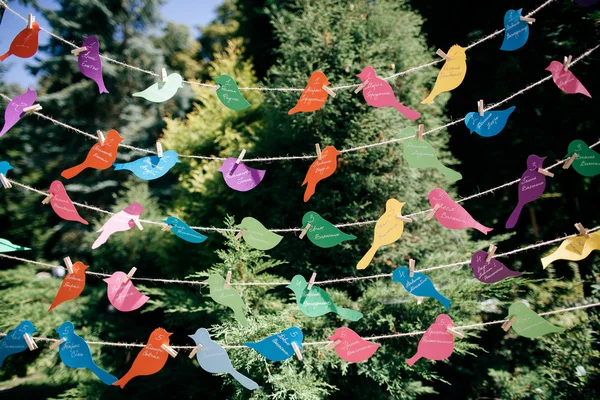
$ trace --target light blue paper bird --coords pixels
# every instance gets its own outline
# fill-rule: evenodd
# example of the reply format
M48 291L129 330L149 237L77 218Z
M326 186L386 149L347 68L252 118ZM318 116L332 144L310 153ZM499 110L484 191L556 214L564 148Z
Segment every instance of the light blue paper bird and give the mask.
M434 286L430 278L423 274L418 272L414 272L413 277L410 277L410 268L398 266L392 273L392 281L401 283L410 294L420 297L428 297L438 300L448 311L451 301L440 294Z
M491 137L500 133L505 126L511 113L517 108L514 106L502 111L485 111L482 116L477 112L471 112L466 115L464 121L466 126L470 129L470 133L476 132L478 134L483 137Z
M13 244L9 240L0 238L0 253L4 253L23 250L32 250L29 248Z
M277 334L268 337L258 342L247 342L243 344L255 350L270 361L282 361L292 357L295 353L292 344L295 343L299 349L303 349L303 333L300 328L293 326Z
M157 179L165 175L175 164L180 162L176 151L172 150L168 150L163 153L162 157L152 156L143 157L131 162L125 163L113 163L115 171L124 170L128 170L132 172L141 179L146 180L152 180Z
M30 320L24 320L16 328L8 332L6 336L0 341L0 367L2 367L4 360L10 355L11 355L23 352L29 348L23 336L27 333L30 337L37 330Z
M133 93L133 97L141 97L151 102L160 103L168 100L174 96L179 88L183 87L183 79L181 75L177 73L173 73L167 76L167 82L158 82L140 92Z
M162 221L168 225L170 229L175 235L184 240L193 243L200 243L204 242L207 238L207 236L201 234L190 227L186 223L179 219L173 216L169 216L168 218Z

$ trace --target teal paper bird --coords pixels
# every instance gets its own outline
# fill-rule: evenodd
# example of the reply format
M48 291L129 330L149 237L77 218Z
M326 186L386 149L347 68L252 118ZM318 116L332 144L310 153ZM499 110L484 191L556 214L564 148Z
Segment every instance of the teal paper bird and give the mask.
M279 333L270 336L258 342L246 342L244 345L255 350L267 359L271 361L279 362L287 359L293 357L295 353L293 347L294 342L299 349L303 349L303 333L301 329L295 326L293 326Z
M568 147L568 153L566 157L571 157L575 152L577 156L573 162L572 165L576 172L583 176L590 177L600 174L600 154L589 147L584 141L578 139L571 142Z
M19 324L16 328L8 332L4 338L0 342L0 367L2 367L4 360L10 355L20 353L28 349L28 345L24 338L25 333L32 337L33 332L38 332L30 320L25 320Z
M29 248L13 244L9 240L0 238L0 253L4 253L23 250L32 250Z
M333 302L328 294L322 289L316 286L312 286L308 291L308 284L304 277L300 275L295 275L287 287L293 291L296 296L297 305L304 314L310 317L318 317L331 312L338 314L342 318L352 321L357 321L363 317L363 314L357 311L336 306Z
M170 216L166 219L162 221L170 226L169 227L172 233L182 239L192 243L200 243L204 242L207 238L207 236L201 234L190 227L186 223L179 219L173 216Z
M410 272L409 268L399 266L392 272L392 282L400 282L410 294L420 297L429 297L438 301L448 310L452 301L446 298L438 292L430 278L424 274L418 272L414 272L413 277L410 277Z
M230 76L225 74L215 79L215 80L220 87L216 92L221 102L230 109L239 111L247 108L251 105L242 95L234 79Z
M7 172L14 168L6 161L0 161L0 174L5 176L6 178L7 176Z
M313 211L309 211L302 218L303 229L305 229L308 223L311 225L306 234L311 242L316 245L323 248L329 248L337 245L345 241L355 240L357 236L346 234L340 230L331 223L320 216L320 215Z
M179 88L183 87L183 77L177 73L173 73L167 76L167 82L158 82L147 88L141 92L137 92L132 95L135 97L141 97L151 102L160 103L168 100L174 96Z

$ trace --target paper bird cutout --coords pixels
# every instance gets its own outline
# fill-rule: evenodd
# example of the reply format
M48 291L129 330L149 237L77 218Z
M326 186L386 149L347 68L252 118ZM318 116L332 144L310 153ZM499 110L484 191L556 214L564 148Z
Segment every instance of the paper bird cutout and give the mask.
M394 199L389 199L386 203L386 211L378 220L374 229L374 237L372 245L368 251L358 263L356 268L360 270L367 268L380 247L390 244L398 240L402 235L404 227L404 222L398 218L402 215L401 210L405 203Z
M113 384L113 386L120 386L122 389L132 379L139 376L145 376L157 373L164 367L170 355L160 347L163 345L169 346L170 342L169 338L172 334L162 328L158 328L152 332L145 347L139 352L128 372L120 379Z
M593 150L583 141L578 139L573 141L569 144L567 157L571 157L575 152L578 156L573 160L572 166L576 172L583 176L591 177L600 174L600 154Z
M517 301L510 306L507 318L508 319L515 317L511 327L520 336L531 338L536 338L551 333L560 333L564 332L564 329L551 324L532 310L523 301Z
M61 218L65 220L79 222L88 226L88 222L80 216L72 201L68 195L64 186L60 181L56 180L51 183L48 193L52 195L50 199L50 203L55 213Z
M519 217L524 205L537 199L543 194L546 186L546 176L538 172L538 168L543 168L543 162L546 158L535 155L530 155L527 160L527 169L522 176L518 186L518 202L516 207L509 217L505 225L506 229L511 229L517 224Z
M204 328L199 328L194 335L189 335L197 345L202 345L201 349L196 353L196 357L202 369L210 373L228 373L242 385L249 390L254 390L258 388L258 384L234 369L232 365L229 357L225 349L220 345L212 340L208 331Z
M364 99L370 105L377 108L390 107L390 106L395 108L406 117L411 120L415 120L420 117L420 113L401 104L397 99L390 84L383 79L377 77L375 71L372 66L367 66L359 74L355 75L360 78L361 82L367 82L367 84L363 87L362 92Z
M73 273L67 273L57 293L48 310L49 312L64 302L72 300L78 297L84 290L86 282L86 275L85 271L90 267L78 261L72 265Z
M410 276L410 270L406 267L399 266L392 272L392 282L400 282L409 293L418 297L429 297L434 299L441 303L447 311L450 308L451 301L438 292L430 278L422 273L414 272L412 279Z
M510 115L517 107L512 106L504 111L485 111L482 116L477 112L471 112L466 115L464 120L465 124L469 129L471 134L475 132L483 137L491 137L500 133L504 128Z
M222 174L226 184L231 188L237 191L244 192L248 191L258 186L264 178L266 170L260 170L248 167L247 165L242 162L236 164L237 158L228 158L223 162L222 166L218 169Z
M351 240L355 240L357 236L345 234L331 223L320 216L320 215L313 211L309 211L303 216L302 223L302 229L306 228L307 224L311 224L306 234L306 235L312 243L320 247L325 248L333 247L345 241Z
M13 244L9 240L0 238L0 253L4 253L16 251L27 250L32 250L29 248Z
M167 224L170 228L171 232L180 238L191 243L200 243L204 242L207 238L207 236L201 234L190 227L186 223L179 219L173 216L169 216L168 218L162 221Z
M133 97L141 97L151 102L160 103L168 100L174 96L179 88L183 87L183 79L181 75L177 73L172 73L168 75L166 82L157 82L140 92L133 93Z
M516 50L524 46L528 39L529 35L529 25L526 21L521 21L520 18L522 15L522 9L517 10L508 10L504 17L504 39L502 44L500 50L509 51Z
M0 340L0 368L1 368L5 359L10 355L17 354L28 350L28 345L24 338L25 333L31 336L38 331L30 320L26 320L18 324L18 326L7 333L5 337Z
M145 180L155 180L165 175L175 164L180 162L176 151L172 150L168 150L163 153L162 157L154 156L149 156L143 157L131 162L125 163L113 163L115 171L126 170L133 172L138 178Z
M462 175L458 172L443 165L438 159L436 151L431 144L424 139L418 140L416 137L417 130L413 127L407 127L402 130L400 134L402 138L410 137L410 139L406 139L401 142L403 149L404 157L408 164L412 168L434 168L440 171L451 183L463 178Z
M557 61L552 61L548 67L544 70L551 72L553 81L557 85L559 89L568 94L575 94L579 93L591 98L592 97L588 91L583 85L570 70L564 71L564 65Z
M442 226L451 229L458 229L473 228L487 235L487 233L493 230L493 228L489 228L484 226L478 222L461 206L457 203L453 201L447 193L443 189L435 188L427 195L432 208L440 204L440 208L435 212L434 216Z
M580 235L564 240L559 247L550 254L542 258L541 261L544 269L556 260L560 260L579 261L586 258L594 250L600 250L600 232L593 232L589 234L589 239L582 235Z
M122 312L128 312L136 310L142 307L149 299L149 297L141 293L133 284L132 280L127 278L127 274L121 271L114 272L109 278L102 279L107 283L107 295L110 302L114 308Z
M235 228L245 231L242 236L247 244L252 247L261 250L269 250L273 248L281 242L283 236L274 233L265 228L259 221L251 217L245 217L240 224L236 225Z
M351 329L346 327L337 328L333 335L328 338L331 341L340 341L340 343L335 346L335 350L339 357L348 362L354 363L358 363L366 361L376 352L380 345L376 343L370 342L364 339Z
M285 360L294 356L295 353L291 343L295 343L299 349L303 349L303 333L301 329L295 326L293 326L277 334L268 337L258 342L246 342L244 345L255 350L268 360L277 362Z
M328 146L322 150L320 161L318 158L313 161L301 186L307 185L304 197L304 202L307 202L315 192L317 183L324 179L329 177L334 173L337 168L337 156L341 153L332 146Z
M228 75L224 74L214 80L220 87L216 91L218 97L223 105L233 110L242 110L247 108L251 105L242 95L234 79Z
M40 27L37 22L32 22L32 28L27 27L17 34L6 53L0 56L0 63L11 55L21 58L29 58L36 54L38 47L38 42Z
M208 277L209 278L205 281L209 288L209 296L217 303L225 306L231 309L234 313L234 317L242 327L248 327L248 322L245 315L245 311L246 307L239 293L231 286L225 286L225 279L221 276L217 274L213 274Z
M320 109L324 105L328 98L328 92L323 89L323 86L327 86L331 83L327 79L324 73L317 71L312 73L310 78L297 103L287 114L290 115L300 112L312 112Z
M324 290L317 286L313 286L308 291L308 284L304 277L300 275L295 275L287 287L293 291L296 297L296 301L299 309L306 315L310 317L318 317L331 312L336 314L345 319L352 321L357 321L362 318L363 314L357 311L336 306L333 302L328 294Z
M446 60L442 68L439 73L433 88L428 97L422 101L422 104L431 104L437 96L441 93L450 91L458 87L464 79L467 69L465 49L457 45L453 45L449 50L447 54L450 60Z
M70 322L64 322L59 328L55 329L61 339L67 339L59 346L59 355L61 360L67 367L77 369L85 368L89 370L101 380L105 385L113 385L118 379L102 369L95 364L92 358L90 349L86 341L74 332L74 325Z
M35 103L36 99L36 91L27 88L27 92L14 97L8 104L5 110L4 117L4 124L2 130L0 130L0 137L2 136L20 120L25 114L23 109L31 106ZM0 6L0 9L4 8Z
M106 88L103 80L102 69L102 64L99 51L99 42L96 36L93 35L85 38L82 47L86 47L87 50L78 54L78 65L79 69L83 75L95 81L98 87L100 94L109 92Z
M481 250L473 254L470 265L476 279L483 283L489 284L498 282L513 276L520 276L521 272L511 270L495 258L491 258L489 264L486 260L489 253Z
M104 144L97 143L92 146L84 162L76 166L63 171L60 175L66 179L70 179L76 176L84 170L88 168L91 168L99 170L105 170L112 166L113 163L116 159L119 143L124 140L116 130L109 130L106 137Z
M441 314L436 317L435 323L430 326L424 334L421 339L418 346L417 353L411 358L406 361L409 366L413 366L416 362L422 358L426 358L432 360L442 360L450 357L454 349L454 336L446 330L453 327L453 321L447 314Z
M101 232L101 234L92 245L92 249L96 249L106 242L111 235L117 232L121 232L126 231L136 226L135 220L139 220L140 214L146 211L139 203L134 203L125 208L125 209L110 217L97 232Z
M11 170L14 168L6 161L0 161L0 174L5 176L6 177L9 170ZM2 8L1 6L0 8Z

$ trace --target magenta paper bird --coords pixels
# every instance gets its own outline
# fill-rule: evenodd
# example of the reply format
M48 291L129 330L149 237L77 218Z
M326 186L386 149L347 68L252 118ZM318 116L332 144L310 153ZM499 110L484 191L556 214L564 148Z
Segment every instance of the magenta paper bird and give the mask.
M127 231L135 226L135 220L139 220L140 214L146 211L139 203L133 203L121 211L109 218L101 228L96 232L101 232L101 234L92 245L92 249L95 249L104 244L113 233Z
M346 361L353 363L359 363L368 360L377 350L381 346L377 343L371 342L364 339L351 329L346 327L342 327L336 329L333 335L328 338L330 340L335 342L340 341L335 347L335 350L339 357Z
M242 162L236 164L237 158L228 158L223 162L222 166L218 169L222 174L226 184L231 188L237 191L244 192L248 191L258 186L265 176L266 170L260 170L249 167Z
M564 92L568 94L574 94L579 93L591 98L592 97L588 91L583 85L575 76L570 70L564 71L564 65L557 61L552 61L546 70L551 72L554 83Z
M411 358L406 360L407 364L410 366L414 365L419 359L424 358L432 360L442 360L450 357L454 349L454 336L446 330L453 327L453 321L447 314L441 314L437 316L435 323L431 325L423 335L419 343L417 353Z
M29 89L26 90L28 91L20 95L14 97L8 104L5 110L4 117L4 125L0 133L0 137L2 136L19 121L21 117L25 115L22 109L32 106L36 100L36 91Z
M99 48L100 47L98 39L93 35L85 38L82 46L86 48L86 51L79 53L78 58L78 66L83 75L95 81L98 87L100 94L109 92L106 88L103 80L102 69L102 61L100 57Z
M50 203L55 213L61 218L65 220L79 222L88 226L88 222L80 216L77 210L69 197L63 184L60 181L56 180L52 182L48 191L52 196L50 200Z
M546 185L546 176L537 171L539 168L543 168L543 162L546 158L531 154L527 160L527 170L523 173L518 186L518 203L508 219L505 226L508 229L514 228L517 223L524 205L537 199L544 193Z
M108 286L107 289L107 295L110 302L117 310L124 312L128 312L136 310L143 306L149 299L149 297L143 294L136 289L131 280L127 278L127 274L121 271L117 271L108 278L104 279Z
M493 228L489 228L484 226L478 222L461 206L457 203L453 201L447 193L443 189L434 188L427 196L433 209L436 205L440 206L434 215L440 224L445 227L451 229L457 229L474 228L487 235L487 233L493 230Z

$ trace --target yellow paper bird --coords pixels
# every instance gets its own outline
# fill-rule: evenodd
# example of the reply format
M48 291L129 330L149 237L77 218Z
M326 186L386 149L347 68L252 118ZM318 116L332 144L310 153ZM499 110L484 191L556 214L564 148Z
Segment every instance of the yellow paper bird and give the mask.
M544 270L550 264L559 259L573 261L578 261L585 258L594 250L600 250L600 232L594 232L589 234L589 239L582 235L567 239L562 242L558 249L549 255L541 259Z
M357 265L357 269L361 270L367 268L377 251L381 246L393 243L401 237L404 227L404 222L400 219L402 207L405 203L399 201L394 199L389 199L386 203L386 211L377 221L374 231L374 237L372 246Z
M445 63L439 73L434 86L428 97L422 101L422 104L429 104L433 103L435 97L444 92L450 91L458 87L464 79L467 70L465 48L455 45L450 48L447 54L449 58Z

